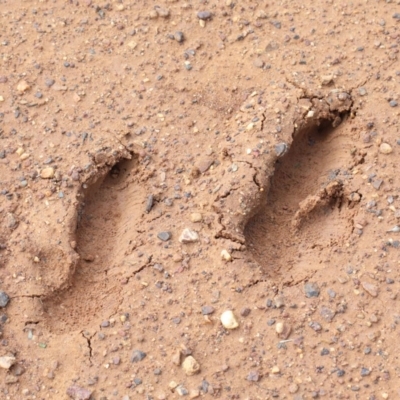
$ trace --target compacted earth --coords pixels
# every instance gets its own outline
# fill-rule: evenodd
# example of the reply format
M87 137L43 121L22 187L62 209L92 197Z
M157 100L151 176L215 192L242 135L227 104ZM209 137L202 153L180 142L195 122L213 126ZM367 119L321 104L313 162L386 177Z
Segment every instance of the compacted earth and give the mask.
M388 0L323 1L147 0L0 0L0 399L147 400L182 399L398 399L400 395L400 124L400 2Z

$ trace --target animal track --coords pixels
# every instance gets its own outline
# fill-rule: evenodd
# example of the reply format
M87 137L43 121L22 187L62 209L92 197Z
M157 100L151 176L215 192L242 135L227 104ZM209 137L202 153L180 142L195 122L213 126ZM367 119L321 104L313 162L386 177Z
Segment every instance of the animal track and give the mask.
M343 124L336 128L314 128L300 133L295 137L290 149L284 156L276 161L275 172L270 181L270 189L260 210L247 224L245 228L246 243L253 258L271 275L282 274L285 284L305 279L315 271L334 261L336 252L340 250L352 232L355 201L359 201L360 195L355 196L350 191L352 175L348 169L354 160L351 153L352 145L351 138L340 133L347 126Z
M126 255L130 253L137 234L137 223L144 212L145 191L142 185L137 184L137 159L124 160L115 165L104 178L99 180L84 193L84 202L78 218L76 236L76 246L80 258L70 284L70 288L45 299L43 303L47 318L47 324L53 332L62 332L81 329L93 321L97 320L101 317L105 318L115 313L119 305L121 285L120 278L124 271L122 265L126 259Z

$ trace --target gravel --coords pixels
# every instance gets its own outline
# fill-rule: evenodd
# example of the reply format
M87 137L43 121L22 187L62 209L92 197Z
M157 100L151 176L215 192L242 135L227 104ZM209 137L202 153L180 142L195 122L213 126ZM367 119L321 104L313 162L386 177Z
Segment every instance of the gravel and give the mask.
M140 350L134 350L131 356L131 362L134 363L138 362L143 360L147 355L146 353Z
M0 307L3 308L7 306L10 300L9 296L4 291L0 291Z
M318 297L320 293L320 290L317 284L308 282L304 286L304 291L307 298Z

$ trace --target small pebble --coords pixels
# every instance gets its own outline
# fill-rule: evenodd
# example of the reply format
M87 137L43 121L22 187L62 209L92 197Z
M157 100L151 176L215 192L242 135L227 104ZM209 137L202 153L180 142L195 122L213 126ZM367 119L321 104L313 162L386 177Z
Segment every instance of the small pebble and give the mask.
M201 309L202 314L205 315L210 315L214 313L215 312L215 308L211 306L203 306Z
M397 107L398 104L397 101L393 100L392 99L389 103L390 106L393 107Z
M50 167L48 167L41 170L40 175L42 179L50 179L54 177L54 172L55 174L54 168Z
M191 243L198 242L199 240L199 236L197 232L193 230L186 228L182 231L182 232L179 238L179 242L182 243Z
M174 38L177 42L181 43L185 40L183 32L179 31L177 31L176 33L175 31Z
M359 95L361 96L365 96L367 93L366 89L363 87L362 87L358 89Z
M50 87L54 85L55 81L55 80L50 78L46 78L45 81L45 85L48 87Z
M274 374L279 374L280 372L280 368L277 366L273 366L271 369L271 373Z
M4 356L0 357L0 368L7 369L8 369L13 365L15 364L16 360L16 358L12 356Z
M247 377L246 379L249 381L256 382L258 382L260 379L260 373L257 371L250 371L250 372Z
M222 314L220 318L221 322L225 329L231 330L232 329L239 327L239 324L231 310L227 310Z
M245 307L241 309L240 314L243 317L247 317L250 313L251 312L250 308Z
M330 354L330 353L329 349L325 348L323 348L320 353L322 357L323 356Z
M291 332L291 328L289 324L285 322L280 322L276 323L275 329L280 338L286 340L290 336Z
M200 364L191 356L189 356L185 358L182 364L182 367L185 372L187 376L191 376L196 374L200 372Z
M391 145L390 145L387 143L382 143L379 148L380 153L384 154L388 154L392 153L393 149L392 149Z
M378 287L374 284L367 282L361 282L361 285L365 291L371 295L373 297L377 297L378 295Z
M199 11L197 14L198 19L206 21L204 20L206 20L210 19L212 15L210 11Z
M221 258L226 261L231 261L232 259L232 257L230 253L225 249L224 248L221 252Z
M5 292L0 290L0 308L2 308L6 307L10 300L9 296Z
M200 213L192 213L190 216L191 223L192 222L197 223L202 221L202 214Z
M171 237L171 232L165 231L163 231L159 233L158 232L157 236L160 240L164 241L168 241Z
M177 394L181 396L185 396L188 395L189 392L188 391L184 386L180 385L175 389L175 390Z
M320 293L320 290L317 284L309 282L304 285L304 289L306 297L309 298L314 297L318 297Z
M361 376L364 376L362 377L370 375L371 371L367 368L363 367L361 369Z
M82 388L76 385L73 385L67 389L67 395L74 400L90 400L90 399L92 395L92 391L84 388Z
M134 350L131 356L131 362L134 363L141 361L145 358L147 354L145 352L138 350Z
M280 157L284 155L288 150L288 147L286 143L280 143L275 145L275 152L278 157Z
M23 80L19 82L17 86L17 91L21 93L21 94L25 92L30 89L30 85L24 80Z
M253 61L253 65L257 68L263 68L265 64L263 60L259 58L257 58Z
M168 9L161 7L157 6L156 5L155 10L158 15L159 16L163 18L168 18L170 15L170 11Z
M290 393L292 394L296 393L299 389L299 386L295 383L293 383L289 385L289 389L288 387Z

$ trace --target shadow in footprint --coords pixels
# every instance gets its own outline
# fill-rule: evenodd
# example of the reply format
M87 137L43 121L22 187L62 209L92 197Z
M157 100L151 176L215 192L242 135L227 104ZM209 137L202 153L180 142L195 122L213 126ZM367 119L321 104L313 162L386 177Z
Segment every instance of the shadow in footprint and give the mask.
M346 195L346 186L351 178L351 174L346 168L351 164L352 158L351 154L352 140L341 132L346 128L344 124L335 129L328 127L315 128L300 133L296 136L288 153L276 161L274 174L271 179L270 188L263 205L255 216L246 224L245 231L246 243L251 255L264 269L270 275L279 274L288 283L305 279L334 258L333 253L345 243L352 231L354 210Z
M80 258L71 282L70 288L45 299L43 303L46 314L47 325L54 332L64 332L74 330L80 330L94 321L111 315L116 312L120 299L121 283L118 277L124 257L130 244L137 233L135 228L143 212L144 189L135 184L137 159L119 161L104 178L99 180L84 193L84 202L78 217L76 235L76 249Z

